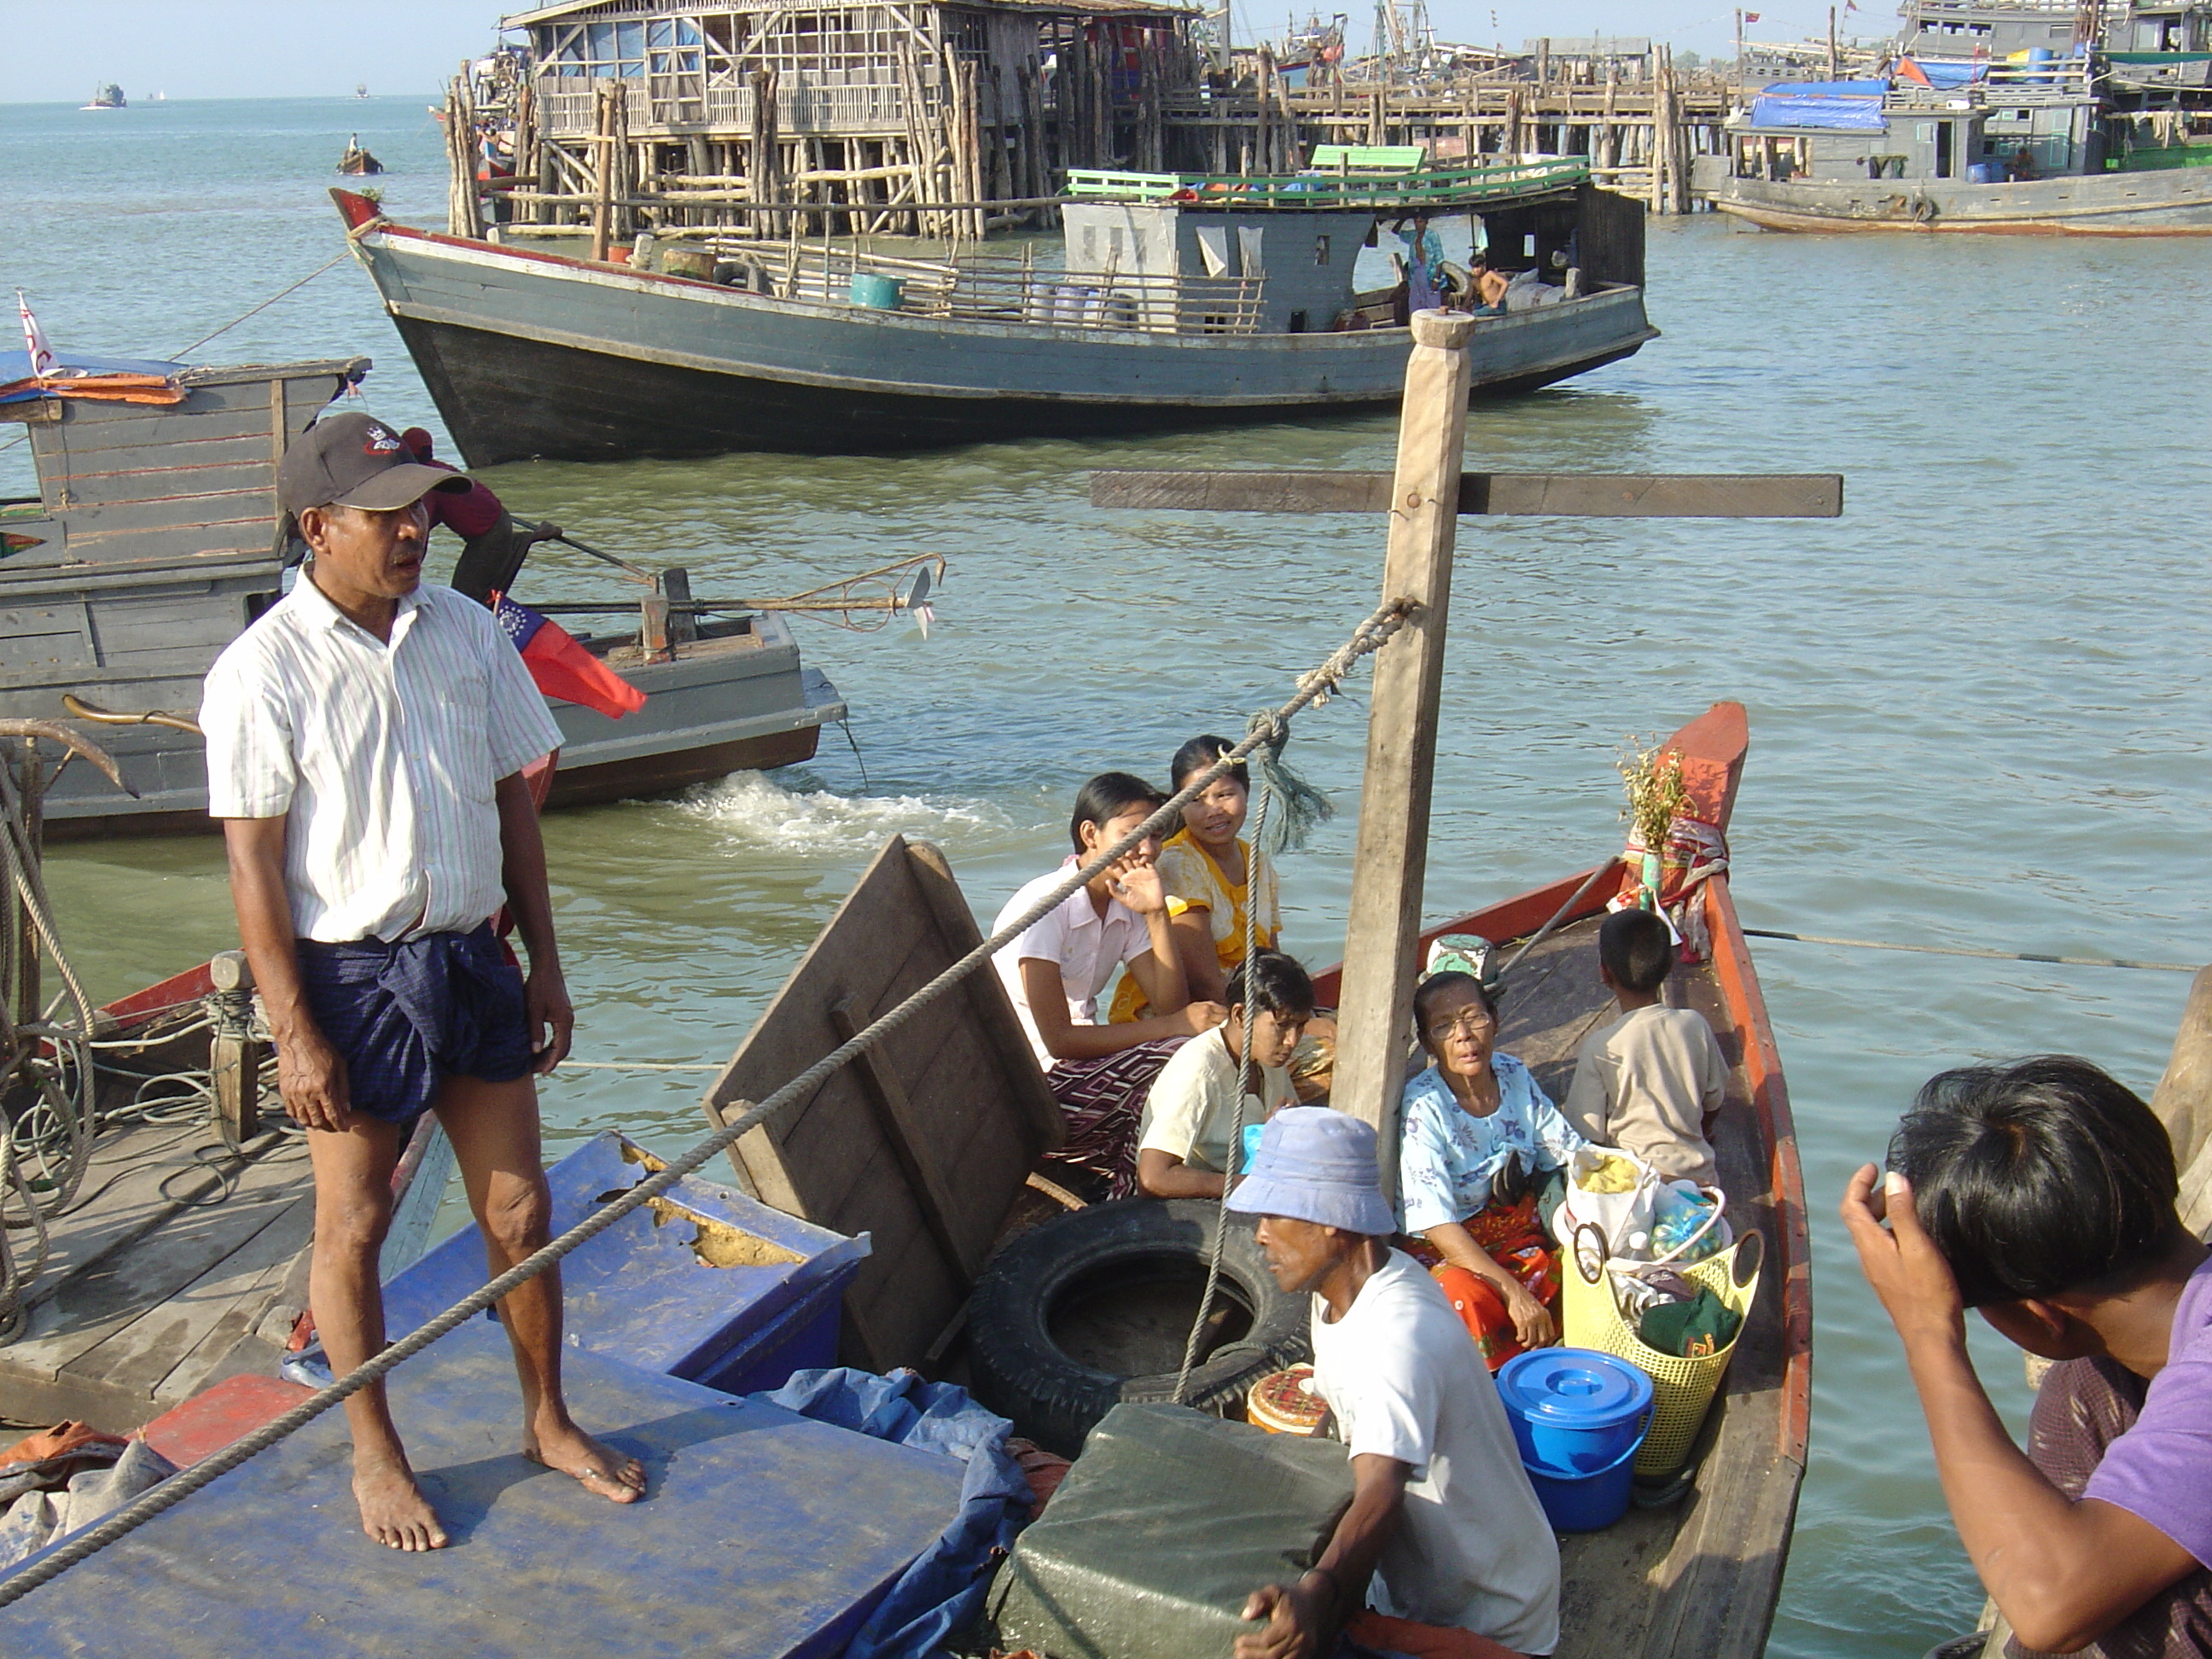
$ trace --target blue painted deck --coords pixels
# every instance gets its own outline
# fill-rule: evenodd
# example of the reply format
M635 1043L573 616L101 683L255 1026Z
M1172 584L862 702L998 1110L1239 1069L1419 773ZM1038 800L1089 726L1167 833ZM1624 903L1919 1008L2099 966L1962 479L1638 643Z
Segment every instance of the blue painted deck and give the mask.
M410 1659L444 1653L526 1659L731 1656L739 1659L834 1655L891 1580L933 1541L958 1509L963 1467L953 1460L895 1446L572 1349L567 1361L568 1392L581 1422L647 1465L648 1498L623 1509L519 1456L519 1400L505 1338L495 1326L472 1322L393 1374L392 1402L416 1467L455 1541L446 1551L413 1556L385 1550L361 1533L349 1496L348 1444L341 1412L334 1412L0 1615L0 1653L129 1659L234 1659L276 1649L324 1659Z
M734 1190L694 1176L677 1182L663 1206L639 1209L583 1245L562 1263L565 1324L571 1344L644 1370L720 1383L725 1360L785 1315L806 1307L827 1318L830 1348L834 1356L838 1293L870 1249L867 1237L851 1239L768 1207ZM487 1274L482 1236L472 1224L450 1237L385 1285L386 1328L396 1337L414 1329L485 1283ZM598 1135L547 1170L556 1236L580 1223L603 1201L644 1180L652 1169L617 1133ZM786 1376L750 1386L780 1387ZM817 1353L811 1363L835 1363Z

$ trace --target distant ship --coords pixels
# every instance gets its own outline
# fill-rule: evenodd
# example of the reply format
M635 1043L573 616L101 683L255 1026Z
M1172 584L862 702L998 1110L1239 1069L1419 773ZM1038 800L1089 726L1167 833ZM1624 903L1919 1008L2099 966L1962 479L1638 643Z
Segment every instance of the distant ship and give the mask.
M368 100L370 95L368 88L365 83L357 83L355 96L359 100Z
M82 108L88 110L123 108L127 106L126 100L119 84L110 82L98 88L90 101Z

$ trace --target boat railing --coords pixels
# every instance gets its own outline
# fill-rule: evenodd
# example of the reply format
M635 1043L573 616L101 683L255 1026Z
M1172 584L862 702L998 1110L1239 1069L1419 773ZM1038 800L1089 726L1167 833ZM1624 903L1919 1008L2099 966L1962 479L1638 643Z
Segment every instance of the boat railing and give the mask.
M818 247L786 262L776 286L781 297L821 304L886 310L946 320L1037 324L1075 329L1179 334L1251 334L1259 331L1265 277L1071 272L1036 268L1010 260L924 261Z
M1295 175L1217 175L1070 169L1066 191L1069 196L1109 201L1163 203L1230 209L1273 208L1301 210L1464 205L1571 188L1590 178L1587 157L1563 157L1457 169L1433 169L1394 173L1314 171Z

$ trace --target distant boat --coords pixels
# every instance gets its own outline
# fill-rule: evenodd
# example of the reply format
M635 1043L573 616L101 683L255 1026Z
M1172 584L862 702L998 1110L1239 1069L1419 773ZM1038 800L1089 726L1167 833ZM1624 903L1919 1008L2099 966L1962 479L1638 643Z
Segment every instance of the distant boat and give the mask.
M147 101L153 102L166 101L166 92L158 91L149 96Z
M90 102L82 107L86 110L124 108L127 106L127 101L119 84L112 82L98 88Z
M370 95L365 83L357 83L355 94L356 98L359 100L368 100Z

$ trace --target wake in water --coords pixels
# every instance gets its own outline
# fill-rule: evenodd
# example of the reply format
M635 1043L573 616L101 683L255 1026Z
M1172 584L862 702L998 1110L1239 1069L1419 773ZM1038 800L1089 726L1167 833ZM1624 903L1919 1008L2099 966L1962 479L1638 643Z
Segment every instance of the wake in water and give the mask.
M1003 811L988 802L957 797L903 795L889 797L846 796L823 790L796 792L784 789L759 772L746 772L701 786L678 800L678 809L711 824L740 844L805 852L868 853L894 833L958 847L1015 830L1018 827Z

